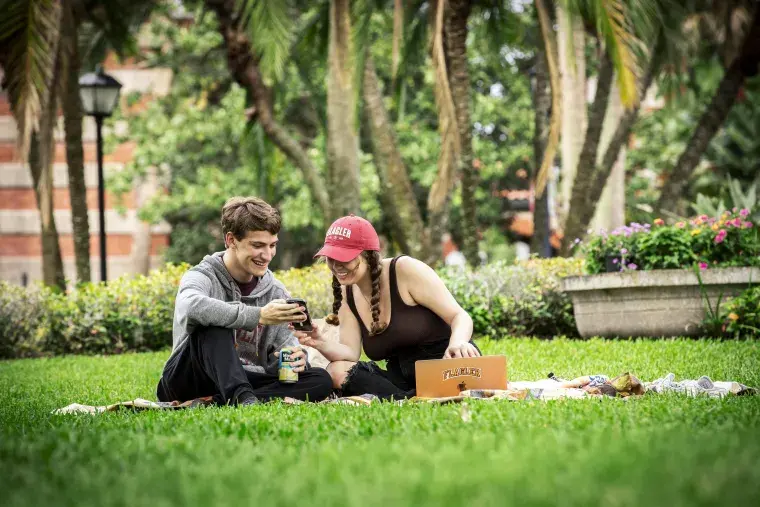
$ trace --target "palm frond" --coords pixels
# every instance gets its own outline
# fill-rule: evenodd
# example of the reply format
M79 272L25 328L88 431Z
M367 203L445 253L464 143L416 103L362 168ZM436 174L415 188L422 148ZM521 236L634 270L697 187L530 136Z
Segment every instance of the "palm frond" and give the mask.
M633 52L636 41L634 31L626 12L626 7L622 0L597 0L596 5L597 9L596 18L598 33L604 39L607 51L610 56L616 71L617 78L622 104L629 109L638 101L636 90L636 76L638 72L637 62Z
M59 36L61 10L58 2L54 0L3 0L0 4L0 12L4 13L0 21L0 46L5 54L3 63L5 78L5 84L18 130L17 146L20 159L25 161L28 153L32 132L38 129L41 112L50 93Z
M508 8L508 2L501 0L482 0L477 4L481 7L479 9L484 20L483 27L483 36L485 37L489 47L494 53L499 54L504 46L515 46L520 44L524 40L525 34L525 26L521 21L519 16Z
M544 48L544 52L547 62L547 67L550 79L552 102L552 107L548 137L540 168L535 180L535 190L537 198L542 195L550 176L550 170L554 162L558 147L561 123L561 98L559 68L557 57L557 50L549 13L543 0L535 0L535 5L538 13L539 23Z
M429 193L428 206L429 210L440 210L444 205L454 180L455 170L461 154L461 144L455 108L450 88L443 44L444 16L445 0L438 0L435 12L432 51L432 60L435 73L435 99L439 120L439 130L441 138L441 149L438 162L438 173Z
M624 106L629 109L635 105L638 99L636 91L636 77L639 73L639 58L645 49L638 35L654 31L656 12L656 2L652 1L645 2L618 0L561 0L563 8L567 9L571 16L580 16L596 26L596 35L604 42L606 51L610 56L616 71L621 100Z
M162 10L161 6L157 6L155 0L110 0L107 5L100 5L90 8L84 8L80 3L72 3L72 8L78 8L76 13L79 21L79 46L78 51L81 56L82 69L92 69L104 60L109 51L113 51L121 58L137 55L139 51L137 36L139 29L156 10Z
M296 29L296 34L291 46L290 53L292 57L297 58L302 55L304 55L316 62L324 62L327 58L327 50L329 38L329 30L330 0L320 0L314 4L304 16L302 16L300 25Z
M238 5L241 15L240 20L250 39L252 48L260 62L261 71L266 83L270 85L282 78L294 35L295 21L294 10L291 0L238 0Z

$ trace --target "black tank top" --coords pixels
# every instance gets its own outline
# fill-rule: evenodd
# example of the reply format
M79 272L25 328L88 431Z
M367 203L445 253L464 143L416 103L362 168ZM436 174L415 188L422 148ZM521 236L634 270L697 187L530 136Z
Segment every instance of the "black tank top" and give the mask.
M421 305L412 306L405 304L398 291L396 272L396 263L399 257L395 257L391 262L389 275L391 302L391 317L388 327L382 332L372 337L360 317L354 301L353 290L346 290L347 300L349 307L359 323L364 350L367 356L373 360L381 360L396 356L399 351L412 346L449 339L451 334L451 327L433 311Z

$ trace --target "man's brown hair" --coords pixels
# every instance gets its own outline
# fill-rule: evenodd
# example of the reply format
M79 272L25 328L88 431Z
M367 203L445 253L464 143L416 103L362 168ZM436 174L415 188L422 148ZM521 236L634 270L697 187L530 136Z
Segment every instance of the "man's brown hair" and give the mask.
M281 226L281 217L277 210L264 201L256 197L232 197L225 204L222 211L221 224L223 235L231 232L237 240L242 240L249 231L266 231L272 234L278 234Z

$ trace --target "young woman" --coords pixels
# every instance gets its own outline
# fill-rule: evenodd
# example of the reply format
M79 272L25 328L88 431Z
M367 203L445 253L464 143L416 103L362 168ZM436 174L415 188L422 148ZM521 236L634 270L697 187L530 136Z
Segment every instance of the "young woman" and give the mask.
M415 392L415 364L416 360L480 356L480 351L471 340L473 326L471 318L458 304L434 270L421 261L407 256L385 259L380 258L379 239L372 225L362 218L351 215L336 220L328 230L324 245L315 257L324 256L333 275L334 311L327 319L328 324L340 325L339 342L325 341L316 329L310 333L294 332L302 344L316 348L332 363L327 367L335 386L346 395L374 394L382 399L412 397ZM362 348L371 361L359 363ZM386 370L381 369L374 361L386 360Z

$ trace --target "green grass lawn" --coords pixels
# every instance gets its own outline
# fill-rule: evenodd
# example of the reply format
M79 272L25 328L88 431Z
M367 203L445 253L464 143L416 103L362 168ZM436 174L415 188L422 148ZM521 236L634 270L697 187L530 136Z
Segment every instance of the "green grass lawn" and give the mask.
M541 402L470 401L471 421L463 421L461 405L380 404L370 407L306 404L292 407L278 403L244 408L204 408L184 411L52 416L49 411L71 403L102 404L139 397L153 399L154 387L168 352L105 357L78 357L0 362L0 504L4 506L91 505L258 505L351 505L370 506L423 505L760 505L760 396L713 399L655 395L628 401L614 399ZM665 341L545 341L511 339L480 344L486 352L508 355L510 379L527 380L543 379L550 370L564 377L598 373L615 375L629 369L643 380L652 380L673 371L678 379L702 376L760 386L760 346L759 342Z

